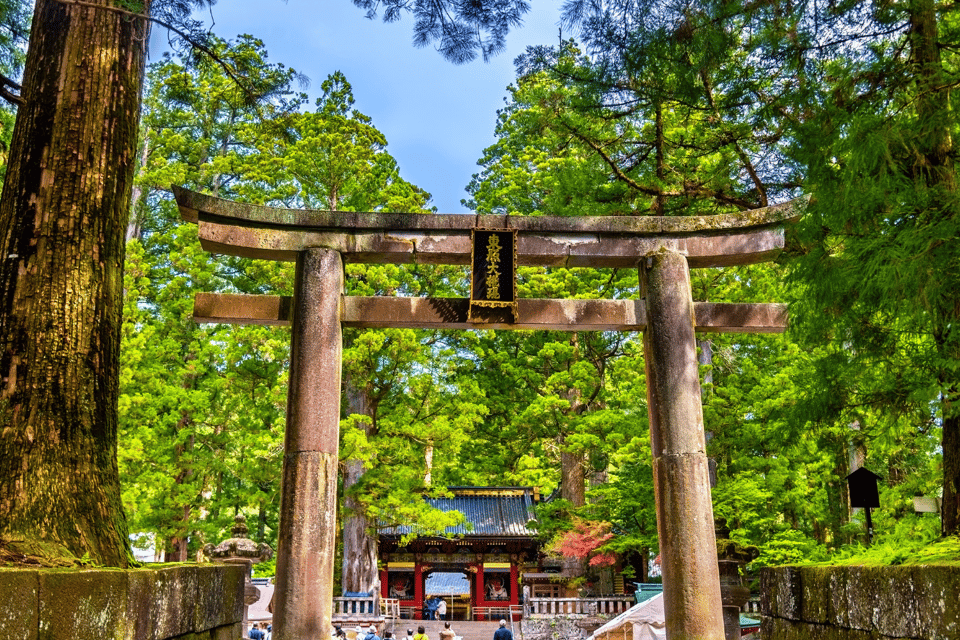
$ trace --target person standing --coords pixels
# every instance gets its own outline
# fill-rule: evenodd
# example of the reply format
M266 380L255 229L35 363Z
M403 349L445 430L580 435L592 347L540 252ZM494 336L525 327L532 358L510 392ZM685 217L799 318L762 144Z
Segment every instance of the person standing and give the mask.
M425 633L425 626L419 626L417 634L413 636L413 640L429 640L428 636Z
M453 640L456 636L455 632L451 628L450 622L445 622L444 629L440 631L439 636L439 640Z
M380 636L377 633L377 629L375 626L371 625L368 630L367 634L364 636L363 640L381 640Z
M513 640L513 636L511 631L506 628L506 620L500 619L499 626L498 630L494 633L493 640Z
M437 616L439 620L446 620L447 602L442 598L440 598L437 607Z

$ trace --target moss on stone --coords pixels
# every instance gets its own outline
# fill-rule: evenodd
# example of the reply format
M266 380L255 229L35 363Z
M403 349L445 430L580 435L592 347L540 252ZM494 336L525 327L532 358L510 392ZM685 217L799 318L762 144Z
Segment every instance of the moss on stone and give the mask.
M758 547L750 545L744 545L734 540L721 538L716 539L717 554L719 559L736 560L741 562L748 563L759 557L760 551Z
M839 574L831 569L825 570L818 568L803 568L800 587L801 595L801 618L805 621L820 624L828 624L834 621L836 604L833 599L833 594L830 589L831 577Z
M34 570L12 569L0 569L0 593L4 596L0 603L0 627L6 637L21 640L36 640L38 625L38 610L37 605L39 590L38 572Z
M38 640L90 637L103 638L126 638L126 607L127 579L124 571L105 571L49 570L39 572L39 589Z
M762 600L764 615L770 618L771 635L763 636L789 640L794 637L835 639L842 640L861 637L943 639L960 637L960 571L955 567L887 566L845 566L841 567L799 566L761 570L761 586L766 592Z
M184 564L157 568L121 569L0 569L0 626L9 636L24 640L38 640L91 637L121 640L160 640L173 639L234 640L240 636L243 610L243 569L239 566L208 565L204 566Z

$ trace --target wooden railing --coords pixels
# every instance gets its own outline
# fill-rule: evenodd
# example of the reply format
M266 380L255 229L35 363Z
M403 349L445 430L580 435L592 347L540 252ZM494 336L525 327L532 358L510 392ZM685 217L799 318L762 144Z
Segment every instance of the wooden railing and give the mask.
M382 620L382 616L377 602L377 598L373 596L367 596L365 597L334 597L333 600L334 607L333 620L366 621Z
M522 617L524 608L520 605L504 605L502 606L476 606L472 608L472 619L477 621L486 620L496 620L503 619L513 621L519 621Z
M400 619L400 603L399 599L393 598L380 598L380 614L386 619L390 619L395 620Z
M633 595L611 595L609 596L597 596L585 598L530 598L528 602L529 615L533 617L539 616L544 617L560 615L584 616L591 615L612 616L623 612L633 606L635 599Z

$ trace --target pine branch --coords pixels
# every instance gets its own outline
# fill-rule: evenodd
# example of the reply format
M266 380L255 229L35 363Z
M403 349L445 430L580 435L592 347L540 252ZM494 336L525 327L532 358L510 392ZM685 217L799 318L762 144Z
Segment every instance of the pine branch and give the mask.
M56 0L64 5L73 5L90 8L106 10L151 22L167 29L175 33L193 48L205 54L224 70L224 71L246 95L251 105L257 104L258 100L256 93L246 86L229 63L216 54L211 48L195 37L170 23L148 15L131 11L118 7L102 5L82 0Z
M12 89L18 92L22 90L22 86L9 78L1 74L0 75L0 97L17 106L23 106L23 100L21 96L10 91Z

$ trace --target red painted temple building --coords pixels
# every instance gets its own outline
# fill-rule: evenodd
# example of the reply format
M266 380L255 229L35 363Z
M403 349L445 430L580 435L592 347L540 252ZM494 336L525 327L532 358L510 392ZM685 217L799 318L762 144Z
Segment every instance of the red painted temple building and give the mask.
M418 537L405 547L398 546L402 536L412 532L411 525L382 530L379 537L382 597L399 599L401 611L413 618L422 618L429 596L437 596L447 600L447 619L473 619L487 616L503 617L507 606L520 604L520 574L525 571L537 571L539 548L534 531L526 526L534 518L533 507L539 500L539 493L531 487L450 487L453 498L425 498L430 505L443 511L458 511L465 515L467 523L447 529L445 537Z

